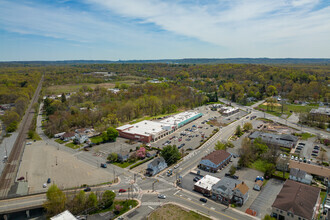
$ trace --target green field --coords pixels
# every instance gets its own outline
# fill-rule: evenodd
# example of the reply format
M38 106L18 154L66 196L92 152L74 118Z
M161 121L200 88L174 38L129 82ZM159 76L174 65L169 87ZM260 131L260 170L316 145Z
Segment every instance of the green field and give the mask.
M122 168L125 168L135 163L136 161L132 162L122 162L124 163L117 162L111 163Z
M91 142L97 144L97 143L101 143L103 140L103 139L101 135L93 137L90 138Z
M311 109L316 108L313 106L308 106L310 105L303 106L299 105L295 105L289 104L291 105L284 105L283 112L283 114L287 115L288 118L292 113L290 111L298 113L303 112L310 112ZM267 113L280 117L282 114L282 107L280 106L273 106L275 107L268 106L268 112L267 109L267 105L262 104L258 106L257 109L264 109L266 112Z
M82 144L78 145L77 145L73 143L68 143L64 145L73 149L77 149L83 146Z
M260 159L257 160L248 167L250 168L261 171L261 172L265 172L266 170L266 169L268 162Z

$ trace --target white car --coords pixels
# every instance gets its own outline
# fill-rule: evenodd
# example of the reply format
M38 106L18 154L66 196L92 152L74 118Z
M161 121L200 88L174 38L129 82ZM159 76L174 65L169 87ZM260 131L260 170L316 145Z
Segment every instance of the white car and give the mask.
M160 194L159 193L158 198L162 199L166 199L166 196L162 194Z
M47 183L44 183L43 186L43 188L46 188L47 187Z
M298 157L295 157L295 161L298 161Z
M292 160L296 159L295 158L292 154L291 159Z
M33 143L31 142L27 142L26 145L31 145Z
M179 164L178 164L174 166L174 169L177 169L179 166Z

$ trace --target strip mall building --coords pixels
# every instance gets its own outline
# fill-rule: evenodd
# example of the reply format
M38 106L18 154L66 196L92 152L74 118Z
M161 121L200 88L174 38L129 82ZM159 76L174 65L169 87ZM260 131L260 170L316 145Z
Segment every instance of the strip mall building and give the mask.
M184 112L166 118L160 121L154 121L146 120L139 122L135 124L129 124L116 128L119 133L119 136L129 139L134 140L140 141L146 143L156 141L172 133L179 128L197 119L198 118L202 117L203 113L193 112Z

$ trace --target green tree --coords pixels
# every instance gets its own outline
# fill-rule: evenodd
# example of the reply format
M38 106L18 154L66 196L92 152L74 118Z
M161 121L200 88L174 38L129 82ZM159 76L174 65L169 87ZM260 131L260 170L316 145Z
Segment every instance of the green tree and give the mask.
M72 204L73 208L72 212L73 214L77 214L81 213L85 208L86 210L87 200L86 194L82 189L73 199L70 203Z
M266 92L268 96L272 96L277 94L277 90L275 86L271 85L267 87Z
M13 122L7 126L6 131L10 133L10 132L14 132L17 128L18 124L19 123L15 121Z
M47 191L46 195L47 199L45 203L44 202L44 207L46 210L48 216L53 216L58 214L64 211L65 210L66 198L65 194L54 184L52 185L51 185Z
M267 215L264 216L263 220L276 220L276 218L274 218L267 214Z
M108 155L107 160L112 163L115 162L117 162L118 158L118 154L116 153L112 153Z
M213 149L218 150L225 150L226 152L227 148L227 147L225 143L218 141L217 142L215 145L215 148Z
M267 163L265 166L265 172L264 176L267 177L268 175L269 179L275 171L275 165L271 163Z
M239 124L236 128L235 135L237 135L239 137L243 134L242 130L240 125Z
M101 202L105 207L106 208L110 207L113 203L114 199L115 199L116 195L115 193L109 190L107 190L102 194L102 198Z
M20 119L20 117L18 113L14 111L10 110L8 111L6 111L4 115L1 117L5 126L9 126L10 124L14 122L18 122Z
M106 130L108 131L103 132L102 137L104 141L116 141L116 137L117 138L119 134L117 130L115 128L111 127L110 127Z
M248 131L252 130L253 128L252 124L250 122L246 122L243 126L243 130Z
M61 98L61 102L64 103L66 102L66 95L63 93L62 92Z
M87 201L87 205L88 207L92 207L96 208L98 204L98 202L96 194L93 192L91 192L88 197Z
M163 149L160 153L160 154L165 160L168 166L172 165L173 164L181 158L181 155L178 149L175 145L168 145L163 148Z
M236 171L236 167L232 165L233 166L231 166L229 171L230 175L234 175Z

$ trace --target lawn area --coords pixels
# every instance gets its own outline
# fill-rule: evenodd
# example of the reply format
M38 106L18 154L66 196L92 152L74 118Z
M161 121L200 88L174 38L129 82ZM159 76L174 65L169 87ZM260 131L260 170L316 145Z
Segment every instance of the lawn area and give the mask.
M266 170L266 169L268 162L260 159L257 160L248 167L250 168L261 171L261 172L265 172Z
M73 149L77 149L83 146L82 144L78 145L71 142L72 143L68 143L64 145L68 147L69 147Z
M326 192L325 191L321 191L320 194L321 199L321 203L322 203L326 196Z
M130 210L130 205L133 208L137 206L138 204L139 203L135 200L115 200L113 204L108 208L107 209L99 210L95 212L94 212L90 214L102 213L110 211L114 211L114 209L116 205L121 205L122 207L122 208L118 215L115 216L117 217L121 215Z
M279 178L283 178L283 172L281 171L276 170L273 175L276 176L281 177ZM285 171L284 178L287 179L288 179L290 175L290 173L286 172Z
M289 115L288 116L288 117L292 114L290 111L298 113L301 112L310 112L311 109L316 107L312 106L291 105L293 104L287 105L288 104L284 105L283 114ZM272 111L271 109L270 111L271 107L269 105L268 108L269 109L267 112L267 106L262 104L257 107L260 111L260 109L264 109L266 112L267 113L280 117L282 114L282 107L280 106L274 106Z
M60 139L55 139L55 143L56 142L60 144L64 144L66 142Z
M306 140L310 138L316 136L309 133L303 132L305 133L294 133L294 135L299 137L303 140Z
M33 140L43 140L41 138L36 131L33 131L33 134L31 138Z
M93 137L90 138L91 142L96 144L99 143L103 142L103 139L101 135Z
M111 163L122 168L125 168L135 163L137 161L132 161L134 162L125 162L121 163L117 162Z
M148 220L178 220L176 219L185 220L210 220L210 218L204 216L197 213L193 211L187 211L180 207L172 204L166 204L152 212L148 218Z

